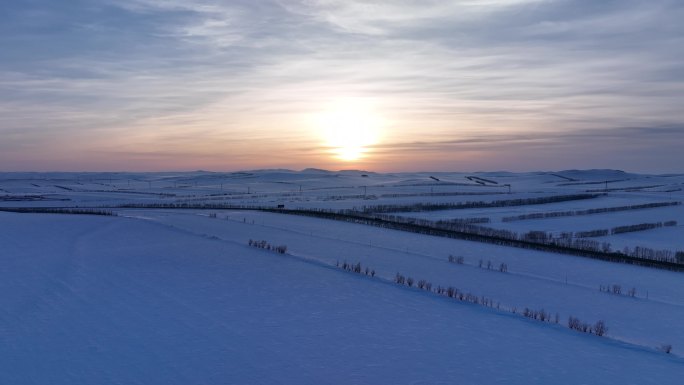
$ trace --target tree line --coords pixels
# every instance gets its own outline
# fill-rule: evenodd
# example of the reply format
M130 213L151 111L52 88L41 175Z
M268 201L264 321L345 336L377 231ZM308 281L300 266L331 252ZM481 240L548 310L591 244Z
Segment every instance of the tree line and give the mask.
M613 250L610 243L584 238L574 238L571 233L563 233L557 237L550 233L539 231L532 231L520 234L509 230L497 229L466 223L439 223L429 220L385 214L362 213L354 210L300 209L285 210L281 209L265 209L265 211L317 217L417 233L422 234L476 241L508 246L575 255L611 261L677 270L684 270L684 251L658 250L642 247L638 247L633 249Z
M459 209L484 208L505 207L544 204L596 198L604 194L572 194L568 195L558 195L542 197L523 198L491 201L472 201L453 203L454 202L434 203L424 203L402 204L404 205L395 204L364 206L360 211L364 213L380 213L403 212L410 212L433 211Z
M21 213L33 213L56 214L90 215L111 216L116 216L116 214L111 211L107 210L84 208L38 208L24 207L20 208L2 207L0 211L8 212Z
M502 219L503 222L508 222L524 220L554 218L559 217L576 216L625 211L643 209L663 207L681 205L681 202L656 202L654 203L650 203L644 204L623 206L588 209L584 210L564 211L547 212L539 213L530 213L504 217Z

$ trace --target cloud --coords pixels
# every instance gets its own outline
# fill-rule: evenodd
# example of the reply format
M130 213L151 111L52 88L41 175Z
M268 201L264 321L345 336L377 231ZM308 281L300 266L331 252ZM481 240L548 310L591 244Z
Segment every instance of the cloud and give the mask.
M436 1L286 0L257 1L67 0L58 3L40 0L27 4L2 4L0 15L0 103L3 162L30 157L11 148L35 148L47 153L66 152L77 139L82 149L98 149L113 162L118 153L102 143L115 143L130 152L176 151L185 144L193 152L174 152L183 160L217 151L213 143L222 143L231 157L262 156L285 141L290 147L280 150L295 162L316 160L297 150L313 139L307 117L318 113L327 102L349 97L371 99L388 122L385 137L406 145L405 151L429 155L455 146L480 151L501 146L526 150L543 145L576 144L578 140L598 140L612 134L614 148L631 148L634 141L652 144L640 151L653 153L657 141L640 141L644 137L674 137L684 118L681 102L684 93L683 4L674 0L635 1L544 0ZM388 144L376 149L389 157L396 146ZM248 152L235 143L242 141L253 146Z

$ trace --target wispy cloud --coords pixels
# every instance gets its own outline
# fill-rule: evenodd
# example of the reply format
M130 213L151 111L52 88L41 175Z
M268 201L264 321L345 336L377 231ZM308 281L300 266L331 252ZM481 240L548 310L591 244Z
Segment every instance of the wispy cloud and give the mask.
M383 157L365 160L369 166L388 167L403 156L424 156L427 169L432 155L440 154L439 167L461 161L454 149L487 155L492 168L506 168L516 163L493 155L503 148L546 154L542 146L556 146L556 155L573 168L571 149L581 141L601 141L610 134L612 154L639 151L638 161L625 165L655 170L664 163L655 148L677 141L684 115L681 105L684 88L684 31L679 21L684 17L684 5L675 0L636 1L542 0L437 1L297 0L247 1L113 0L56 2L43 0L27 3L4 3L0 8L0 135L0 163L7 169L41 164L29 149L41 153L41 161L75 152L84 158L97 157L114 168L124 154L157 154L167 150L168 169L205 162L230 168L252 157L265 166L270 157L273 166L336 166L320 157L326 150L316 142L308 117L320 111L327 102L346 97L370 99L388 122L383 143L372 150ZM684 161L684 155L668 154L674 163ZM39 167L63 167L52 161ZM302 151L303 146L315 146L317 151ZM594 156L596 163L606 162L606 157Z

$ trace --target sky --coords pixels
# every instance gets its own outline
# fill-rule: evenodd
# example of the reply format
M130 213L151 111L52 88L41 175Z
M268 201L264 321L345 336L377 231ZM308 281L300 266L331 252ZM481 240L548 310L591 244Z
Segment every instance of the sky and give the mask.
M271 168L365 169L375 171L523 171L604 168L653 173L684 172L684 3L680 0L408 0L386 1L336 0L3 0L0 4L0 171L140 171L201 170L224 171Z

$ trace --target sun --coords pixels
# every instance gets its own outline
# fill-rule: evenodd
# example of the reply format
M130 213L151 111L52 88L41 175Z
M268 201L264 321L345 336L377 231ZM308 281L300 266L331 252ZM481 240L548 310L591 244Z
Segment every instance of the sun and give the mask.
M332 156L340 160L348 162L356 161L366 156L370 151L369 147L378 143L383 121L379 115L375 112L371 103L361 100L343 100L334 103L318 115L316 126L321 134L325 145L329 150Z

